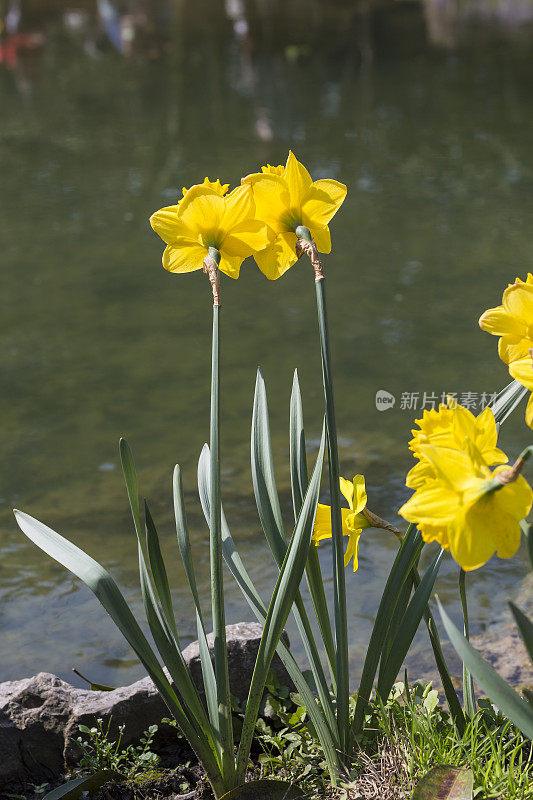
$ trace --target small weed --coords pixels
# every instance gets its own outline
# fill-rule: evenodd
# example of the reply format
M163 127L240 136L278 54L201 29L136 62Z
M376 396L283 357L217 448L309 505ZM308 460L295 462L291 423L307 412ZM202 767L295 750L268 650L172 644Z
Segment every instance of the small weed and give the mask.
M95 727L79 726L79 730L86 738L78 737L77 741L82 749L83 754L79 762L79 769L84 772L92 773L102 770L114 770L124 775L125 779L130 780L140 773L153 770L159 763L159 757L151 751L154 736L158 729L157 725L150 726L141 739L139 745L130 745L125 748L121 748L121 742L123 737L124 725L119 726L119 735L116 741L110 739L109 735L111 718L105 728L102 719L98 719Z

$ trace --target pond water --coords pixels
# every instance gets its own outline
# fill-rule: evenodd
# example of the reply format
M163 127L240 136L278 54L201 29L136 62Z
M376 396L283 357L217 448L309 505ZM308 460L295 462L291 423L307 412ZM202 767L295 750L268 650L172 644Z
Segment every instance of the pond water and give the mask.
M1 284L0 354L2 438L0 469L0 680L15 679L44 669L70 680L73 665L100 682L123 684L141 677L144 671L90 592L20 535L10 511L14 505L50 524L111 569L136 612L142 614L135 541L117 457L118 436L126 436L136 457L142 491L150 500L163 540L184 645L195 638L192 610L176 548L171 505L171 474L174 463L181 463L202 598L209 598L208 532L200 511L195 482L197 457L208 435L210 290L204 275L170 276L160 266L162 246L147 224L149 215L206 175L235 183L262 163L281 163L291 147L315 177L334 176L349 185L348 197L332 225L333 253L325 258L343 475L366 475L370 508L392 521L408 493L403 480L412 462L406 444L422 403L450 391L469 396L475 406L510 380L496 353L496 340L478 330L478 315L499 302L504 285L533 266L533 115L530 40L521 29L511 35L489 32L437 45L426 15L416 3L350 16L347 4L316 4L311 20L283 12L243 11L239 4L158 2L142 16L124 19L118 44L84 9L22 17L20 44L0 66ZM291 520L288 463L288 405L294 367L299 369L311 461L321 428L322 394L312 271L303 262L275 283L267 282L250 260L237 282L223 279L222 475L225 510L245 563L266 599L276 575L255 511L249 465L250 418L256 366L260 364L267 384L277 479L288 528ZM359 573L347 575L354 683L384 581L395 552L395 539L372 530L362 536ZM517 591L527 570L524 550L511 560L495 560L469 577L474 631L482 631ZM502 428L502 447L513 457L530 441L521 410ZM441 600L457 616L457 567L448 558L437 581ZM229 622L252 618L231 578L227 582ZM397 397L393 409L377 410L374 395L382 388ZM330 594L331 547L325 543L319 550ZM421 633L414 652L422 655L429 646ZM302 651L289 623L296 653Z

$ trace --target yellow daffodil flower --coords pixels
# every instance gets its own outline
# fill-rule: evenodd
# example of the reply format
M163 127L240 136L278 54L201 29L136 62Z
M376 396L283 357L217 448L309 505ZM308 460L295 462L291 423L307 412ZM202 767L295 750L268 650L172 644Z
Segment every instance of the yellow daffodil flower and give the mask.
M499 336L498 351L501 359L508 364L510 375L529 389L533 391L531 350L533 346L533 275L529 273L525 282L517 278L514 284L510 284L503 293L502 305L484 312L479 321L480 327L491 334ZM533 429L533 393L530 397L526 411L526 424Z
M449 550L457 563L466 571L477 569L486 563L495 552L502 558L513 557L520 544L520 522L529 513L533 499L533 492L525 479L520 475L513 481L494 490L494 477L509 468L501 466L491 471L478 448L467 438L462 451L433 445L420 445L421 455L431 463L435 476L418 489L398 512L407 520L417 524L425 541L438 541L444 549Z
M349 505L349 509L341 508L342 520L342 534L349 537L344 559L345 567L353 557L353 572L358 569L358 557L359 541L362 530L371 526L363 512L367 502L367 497L364 476L356 475L352 482L340 477L340 488ZM313 532L313 541L317 547L322 540L332 536L331 517L331 507L318 503Z
M297 261L296 248L297 237L295 231L299 225L309 229L319 252L326 253L331 252L331 240L328 224L344 200L347 190L345 185L333 179L321 179L313 182L309 173L290 151L285 165L262 167L262 172L249 175L243 179L243 183L253 188L257 219L262 220L276 233L275 239L261 252L253 255L262 272L271 280L278 279Z
M441 404L438 410L425 410L422 418L414 421L420 428L412 430L413 438L408 444L418 462L407 475L406 484L409 488L418 489L427 481L435 477L434 469L430 461L424 457L421 447L428 444L461 450L466 438L474 443L488 465L502 464L507 462L507 457L497 446L497 429L493 413L487 406L476 418L471 412L448 397L447 405Z
M163 255L163 267L170 272L181 273L202 269L204 260L211 246L220 252L219 270L233 278L238 278L242 262L246 257L264 249L272 240L274 234L263 222L256 219L252 188L248 185L240 185L229 194L225 194L226 185L207 180L188 189L178 205L163 208L153 214L150 220L151 226L167 245Z
M494 335L501 337L498 344L499 357L507 364L525 357L533 346L533 275L529 274L525 282L517 278L515 283L508 286L503 293L502 305L485 311L480 318L479 324L482 329Z

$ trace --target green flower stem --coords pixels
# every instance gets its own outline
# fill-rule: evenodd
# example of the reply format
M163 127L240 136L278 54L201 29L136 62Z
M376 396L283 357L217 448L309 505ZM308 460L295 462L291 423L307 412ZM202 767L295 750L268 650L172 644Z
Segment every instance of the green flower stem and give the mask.
M475 713L476 708L476 704L472 677L463 660L463 698L465 713L468 719L472 719ZM461 568L459 575L459 589L463 616L464 624L464 637L469 641L469 626L467 602L466 591L466 572Z
M317 250L308 229L300 225L295 231L298 238L297 251L306 252L314 268L322 364L326 417L326 424L328 451L333 551L334 606L335 624L336 662L337 694L336 700L338 736L341 752L341 759L345 760L352 747L349 722L349 682L348 637L343 538L342 531L340 477L331 360L329 331L327 314L325 280Z
M234 742L233 737L225 623L224 589L222 559L219 433L220 420L219 405L219 330L220 307L218 292L218 265L221 255L212 247L208 255L205 260L205 270L212 284L214 301L213 309L212 356L211 401L210 422L210 448L211 470L210 493L210 551L212 618L214 642L214 657L219 720L219 731L223 775L228 789L234 785L235 777Z

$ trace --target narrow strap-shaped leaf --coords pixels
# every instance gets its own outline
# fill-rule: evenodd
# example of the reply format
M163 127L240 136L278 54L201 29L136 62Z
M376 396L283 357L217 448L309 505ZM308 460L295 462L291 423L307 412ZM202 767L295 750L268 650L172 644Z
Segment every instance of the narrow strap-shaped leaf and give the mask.
M266 387L260 370L257 371L252 420L251 449L252 477L257 507L264 533L275 560L280 570L286 556L287 544L283 531L281 513L275 479L271 444ZM296 594L293 611L320 698L331 729L336 729L334 709L315 639L301 595L299 590Z
M302 403L297 370L294 370L293 380L290 403L290 464L292 497L295 521L298 517L308 485L308 477Z
M209 717L218 736L219 723L218 712L218 704L215 674L209 650L199 597L186 518L180 467L176 464L173 476L173 494L177 537L180 553L196 608L196 623L203 680Z
M165 618L164 603L154 591L147 564L150 563L147 543L151 542L153 558L163 592L168 591L167 604L172 608L168 583L162 576L161 571L164 567L160 551L158 560L154 540L158 537L150 517L151 526L149 531L147 518L146 542L141 534L137 479L133 456L126 441L122 438L119 443L119 452L138 543L141 585L147 618L156 646L166 665L178 691L187 708L191 710L210 742L211 747L218 753L221 749L220 741L216 741L218 726L211 733L205 711L182 655L179 640ZM152 575L157 585L156 577Z
M139 499L136 471L132 453L127 441L122 437L119 441L119 453L129 501L135 528L141 546L144 550L144 543L142 540L142 528L140 516Z
M439 611L447 634L453 646L479 685L495 705L529 738L533 740L533 709L493 668L472 646L451 620L438 600Z
M527 550L532 570L533 568L533 525L526 520L522 520L520 523L520 526L526 538Z
M251 447L251 462L254 491L257 507L262 526L270 548L279 565L283 560L288 546L284 534L281 512L275 479L271 446L267 399L264 381L260 368L257 372L252 418Z
M442 648L438 629L428 604L424 612L424 617L439 674L442 684L444 692L452 718L460 736L464 735L466 724L463 711L453 684ZM420 577L416 568L414 568L411 573L415 587L420 586Z
M302 700L322 746L332 782L336 786L338 767L338 752L333 741L331 732L327 724L322 707L318 704L304 676L287 646L280 638L277 648L277 652ZM221 511L223 552L226 563L249 605L259 622L264 625L267 615L267 609L255 587L247 571L237 550L222 507ZM210 462L208 445L203 446L198 465L198 484L201 503L205 518L209 519L209 472Z
M325 442L325 432L323 432L321 444L313 473L303 505L271 598L257 656L249 692L237 758L237 784L244 782L254 729L261 700L271 663L300 583L304 570L311 538L320 488Z
M413 573L416 568L416 563L413 570L405 581L400 591L398 598L383 645L379 666L378 681L378 685L381 683L389 655L392 649L395 638L402 624L404 616L410 601L413 588Z
M197 690L193 682L180 650L176 645L159 605L152 586L142 550L139 544L138 549L140 580L143 600L149 626L155 643L185 708L186 712L202 731L205 737L210 743L215 753L220 753L219 743L216 739L218 731L211 728Z
M381 677L378 683L378 692L382 700L386 702L387 699L421 621L434 585L445 551L440 548L423 577L406 609L389 651ZM405 583L409 583L411 579L408 577Z
M496 424L501 425L505 421L519 404L528 392L527 388L520 384L517 380L514 380L502 390L501 390L493 402L490 406L495 418Z
M297 371L295 370L293 380L290 405L290 456L291 482L295 523L298 517L308 484L308 477L302 403ZM317 548L310 547L306 568L306 579L326 654L331 681L334 693L336 693L336 664L335 647L329 611L327 604Z
M533 623L513 602L508 602L518 627L525 646L532 661L533 661Z
M112 781L125 781L126 777L122 774L114 770L99 770L91 775L79 777L70 780L49 792L43 798L43 800L77 800L81 797L83 793L96 793L98 789L106 783Z
M15 516L18 524L23 533L42 550L81 579L95 595L130 645L136 653L189 742L204 766L215 791L223 789L221 773L212 748L207 741L190 721L168 680L158 660L146 639L112 576L97 562L80 549L51 529L25 513L15 510Z
M414 526L410 525L396 556L384 589L378 609L368 647L358 691L353 723L353 728L356 736L362 732L365 714L368 710L369 701L384 642L401 589L419 555L422 545L421 536Z
M476 710L476 702L472 677L465 662L463 660L463 696L464 708L466 717L472 719ZM462 568L459 574L459 590L461 602L464 624L464 634L467 640L469 639L469 623L466 592L466 574Z
M150 568L153 579L156 592L164 613L166 621L173 634L179 648L180 644L174 612L167 573L160 547L159 538L153 519L146 500L144 504L145 516L145 522L147 550Z

